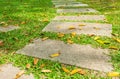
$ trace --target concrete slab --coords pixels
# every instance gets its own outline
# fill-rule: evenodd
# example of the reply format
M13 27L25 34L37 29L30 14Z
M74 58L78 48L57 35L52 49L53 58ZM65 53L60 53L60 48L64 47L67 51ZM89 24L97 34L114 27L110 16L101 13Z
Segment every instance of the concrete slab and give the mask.
M96 9L88 8L76 8L74 9L57 9L57 13L95 13L99 11L94 10Z
M43 41L40 39L35 40L33 43L32 43L26 46L22 49L17 51L16 53L20 54L29 55L27 56L32 56L40 58L47 59L55 61L58 61L62 63L73 65L81 67L90 69L95 70L106 72L112 71L113 69L111 63L107 62L110 60L110 57L104 54L108 54L109 53L108 50L104 49L96 48L98 49L93 48L89 45L85 45L71 44L65 44L65 43L61 41L51 40L47 40ZM60 56L52 58L51 59L50 55L57 52L60 51Z
M96 35L107 36L111 37L112 29L112 25L111 24L107 24L95 23L91 23L77 22L54 22L54 21L50 23L41 31L57 32L58 34L58 32L67 33L76 32L76 34L92 34ZM70 27L74 27L76 29L73 29L69 30ZM85 26L80 26L80 25L84 25Z
M4 64L6 65L1 65L0 68L1 72L0 70L0 79L14 79L17 73L19 73L21 70L18 68L11 65L13 64ZM24 75L24 74L18 79L34 79L33 75L32 74L28 75Z
M87 20L93 20L91 21L95 20L93 21L104 20L105 18L105 16L103 15L82 15L78 16L57 16L52 20L59 20L57 21L64 20L76 21Z
M12 26L2 27L0 25L0 32L6 32L20 28L18 26L14 26L10 25Z
M57 8L61 8L62 6L62 8L73 7L85 7L89 5L85 4L59 4L58 6L58 4L54 6Z

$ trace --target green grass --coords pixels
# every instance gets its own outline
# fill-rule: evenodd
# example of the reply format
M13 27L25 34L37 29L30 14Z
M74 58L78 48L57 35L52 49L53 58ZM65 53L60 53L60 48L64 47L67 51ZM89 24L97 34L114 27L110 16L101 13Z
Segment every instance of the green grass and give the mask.
M4 45L0 47L0 64L11 62L16 66L20 67L21 69L25 69L27 74L32 73L34 74L35 78L36 79L38 79L42 77L43 76L47 77L49 79L90 79L88 78L95 79L110 79L112 78L104 77L99 77L99 75L94 74L93 71L85 69L87 72L87 74L83 75L78 74L72 75L70 75L66 73L62 70L61 64L57 62L53 62L49 60L40 59L37 65L35 67L33 64L33 59L35 58L31 57L22 55L14 54L14 52L22 48L26 45L30 43L33 39L38 38L48 37L51 39L60 40L65 42L66 43L68 38L70 38L77 44L90 44L94 47L108 48L110 46L115 46L119 48L120 49L120 43L117 42L111 38L107 37L100 37L100 40L111 42L108 44L101 44L95 41L94 38L95 36L89 37L91 36L85 35L77 35L74 37L72 39L70 34L65 34L65 36L61 38L60 39L56 33L47 32L43 32L43 34L41 31L51 20L53 18L57 15L62 15L60 14L56 14L56 9L55 9L50 1L50 0L4 0L0 0L0 10L0 22L4 22L8 24L9 25L16 25L20 26L20 29L15 30L8 32L0 32L0 40L2 40L4 41ZM109 23L113 24L113 33L119 35L115 36L115 37L120 39L120 26L119 28L120 22L120 14L119 16L120 10L119 8L120 2L117 0L114 3L110 1L106 0L102 0L102 2L99 2L99 0L96 0L94 1L98 4L93 4L94 2L91 2L95 0L87 0L88 1L82 0L77 0L88 4L93 8L94 8L101 12L97 14L104 14L106 17ZM111 50L112 63L114 64L115 71L116 71L120 72L120 67L119 69L120 63L120 50L115 50ZM43 64L45 64L44 70L45 69L49 69L53 71L50 73L42 73L40 68L39 66ZM66 65L66 67L70 70L71 70L78 67ZM26 69L26 64L29 64L27 63L31 64L31 68L30 69ZM69 14L61 14L64 15L76 15L76 14ZM103 4L106 2L108 4ZM81 14L77 14L77 15L80 15ZM97 72L97 73L101 74L98 72ZM93 13L88 13L91 14Z

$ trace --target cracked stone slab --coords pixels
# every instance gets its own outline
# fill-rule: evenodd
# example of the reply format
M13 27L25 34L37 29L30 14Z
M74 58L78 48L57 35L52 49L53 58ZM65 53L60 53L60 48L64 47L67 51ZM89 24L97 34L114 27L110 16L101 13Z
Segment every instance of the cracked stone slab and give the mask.
M90 8L76 8L74 9L57 9L57 13L94 13L99 12L97 10Z
M85 7L89 5L87 4L58 4L60 5L55 5L55 8L60 8L63 7L61 8L73 7Z
M76 32L76 34L92 34L96 35L105 36L111 37L112 29L112 25L111 24L107 24L95 23L91 23L77 22L54 22L54 21L50 23L41 31L45 32L43 31L50 32L54 32L59 33L57 32L66 33ZM74 29L69 30L70 27L74 27ZM85 26L80 26L81 24Z
M14 30L20 28L17 26L13 26L1 27L0 25L0 32L6 32Z
M0 71L1 69L0 74L0 79L14 79L17 73L19 73L21 70L19 68L15 67L11 64L3 64L5 65L0 65ZM19 79L34 79L33 75L32 74L28 75L23 74Z
M93 21L104 20L105 18L105 16L103 15L81 15L79 16L57 16L52 20L59 20L57 21L62 20L71 20L75 21L88 20L93 20L91 21L95 20Z
M47 39L49 40L42 41L41 39L36 39L38 40L34 40L34 42L30 44L25 46L24 48L17 51L16 53L36 57L44 59L48 59L54 61L59 61L61 63L73 65L78 66L84 68L106 72L112 71L113 69L111 63L107 61L110 61L110 57L106 54L110 54L109 53L107 49L93 48L89 45L85 45L71 44L65 44L65 43L61 41L51 40ZM60 51L60 56L52 58L51 59L50 55L55 53L57 52Z

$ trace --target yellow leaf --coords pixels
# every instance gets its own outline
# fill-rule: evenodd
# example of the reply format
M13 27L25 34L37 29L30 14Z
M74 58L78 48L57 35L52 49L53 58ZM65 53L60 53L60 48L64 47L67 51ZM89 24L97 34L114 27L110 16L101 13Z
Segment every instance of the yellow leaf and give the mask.
M81 69L82 70L78 71L79 74L84 75L87 73L85 71Z
M79 26L86 26L86 24L79 24Z
M72 75L77 73L82 70L80 69L75 69L71 71L70 74Z
M71 73L70 72L66 67L62 67L62 70L67 73Z
M42 37L42 41L44 41L48 39L48 37L44 37L43 39Z
M34 65L36 65L38 63L39 59L38 58L34 58Z
M71 35L73 38L76 34L76 32L72 32Z
M100 28L96 27L92 27L96 30L100 30Z
M56 57L58 57L60 54L60 52L55 53L50 55L51 58Z
M120 43L120 39L116 39L116 41Z
M20 71L20 72L16 74L15 79L17 79L22 76L25 72L25 70L24 70Z
M75 29L77 29L73 26L70 26L68 29L70 30Z
M41 67L39 68L43 68L45 65L46 64L43 64L39 66Z
M68 39L67 42L69 44L73 44L74 42L72 40Z
M46 17L43 21L44 22L48 22L49 21Z
M118 72L109 72L108 75L110 77L115 77L120 76L120 73Z
M93 39L96 40L97 40L101 37L98 36Z
M49 73L53 71L49 70L41 70L41 72L45 73Z
M28 65L27 63L26 68L29 69L31 65L29 63Z
M58 37L64 37L64 33L58 33Z
M109 49L112 49L117 50L119 49L115 46L110 46Z
M96 40L98 43L103 44L104 44L104 41L100 40Z
M21 23L21 24L25 24L27 22L24 21L22 22Z

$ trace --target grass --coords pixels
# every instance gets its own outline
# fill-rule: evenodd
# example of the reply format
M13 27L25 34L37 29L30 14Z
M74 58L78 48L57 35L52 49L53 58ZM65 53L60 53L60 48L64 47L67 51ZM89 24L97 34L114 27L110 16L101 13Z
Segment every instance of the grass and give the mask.
M100 37L100 40L111 42L108 44L101 44L95 41L93 38L97 36L79 35L77 35L74 37L72 39L70 34L65 34L65 36L61 38L60 39L56 33L47 32L43 32L43 34L41 31L51 20L53 18L57 15L61 15L60 14L56 14L56 10L53 6L53 5L50 1L50 0L10 0L0 0L0 10L0 22L4 22L9 25L21 26L20 27L20 29L15 30L7 32L0 32L0 40L3 40L4 44L4 45L0 47L0 64L2 64L10 62L14 64L16 66L21 67L21 69L25 69L27 74L32 73L34 74L35 78L35 79L39 79L43 77L47 77L49 79L90 79L88 78L95 79L112 79L108 77L101 77L98 75L93 73L96 71L93 71L85 69L87 72L87 74L83 75L78 74L72 75L70 75L66 73L62 70L62 68L61 64L57 62L53 62L48 60L41 59L40 58L38 63L35 67L33 64L33 59L35 58L31 57L22 55L15 54L14 52L22 48L26 45L30 43L33 39L38 38L49 37L50 39L61 40L65 42L67 42L67 39L70 38L77 44L90 44L95 47L108 48L110 47L108 46L114 46L118 47L119 50L120 48L120 44L113 39L108 37ZM113 24L113 33L116 34L115 38L120 38L120 26L119 28L120 22L120 14L119 16L120 10L119 8L120 2L117 0L114 3L110 1L106 0L102 0L102 2L101 2L98 0L86 0L88 1L82 0L77 0L88 4L93 8L94 8L101 12L99 13L105 15L109 23ZM116 71L120 72L120 67L119 69L120 61L120 51L118 50L111 50L112 63L114 64L115 71ZM43 64L45 64L44 70L45 69L50 69L53 71L50 73L42 73L40 68L39 66ZM66 65L66 67L70 70L71 70L78 67ZM27 63L31 64L31 68L30 69L26 69L26 64L29 64ZM75 14L61 14L64 15L77 15ZM93 4L94 2L94 1L98 4Z

